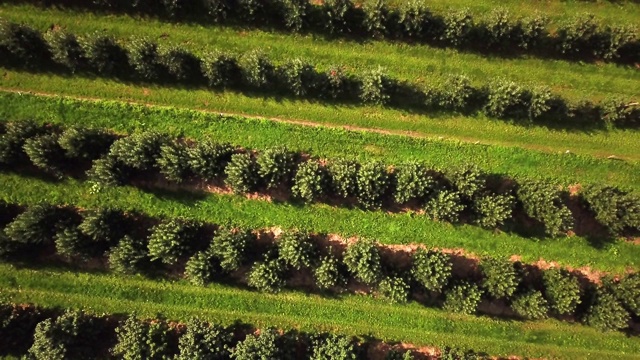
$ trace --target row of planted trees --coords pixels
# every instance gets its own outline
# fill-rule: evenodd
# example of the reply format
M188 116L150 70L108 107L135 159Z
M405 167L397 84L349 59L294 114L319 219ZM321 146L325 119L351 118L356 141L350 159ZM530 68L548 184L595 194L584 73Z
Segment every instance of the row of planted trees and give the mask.
M362 73L346 73L340 65L321 72L315 66L300 59L291 59L281 64L276 64L259 51L250 51L242 54L210 50L200 57L180 46L163 48L154 42L143 38L134 38L125 45L108 35L94 34L79 36L57 28L43 34L27 26L0 21L0 65L45 70L88 73L137 81L196 86L208 86L213 89L231 89L244 92L291 96L315 100L354 103L379 104L422 111L439 110L473 113L483 112L490 117L531 121L551 122L555 125L596 127L609 126L633 127L640 123L640 107L630 99L612 98L597 104L587 100L572 102L552 93L548 88L531 86L499 78L481 87L474 86L466 76L456 75L432 81L428 84L415 84L389 77L381 67Z
M280 147L258 151L206 140L197 142L182 138L172 138L156 132L141 132L126 136L118 136L103 129L38 125L27 121L6 123L0 129L0 167L16 169L29 161L41 170L58 177L79 176L87 169L88 178L100 186L116 186L128 184L152 186L161 180L192 187L203 182L229 188L236 194L282 190L294 201L312 202L321 201L346 205L355 204L368 209L391 209L406 208L419 211L432 219L440 221L473 223L486 228L523 223L521 215L533 222L549 236L557 236L573 229L574 215L566 204L573 201L580 210L580 216L598 224L602 230L601 236L632 234L640 229L640 196L609 186L585 186L576 198L549 181L515 181L503 175L487 174L472 166L447 169L434 169L416 161L392 166L376 161L360 162L348 159L321 160Z
M105 259L109 269L118 273L179 274L195 285L203 286L212 282L228 282L247 285L260 291L278 292L288 285L323 292L349 291L355 286L363 286L373 293L398 304L415 299L429 306L440 306L449 311L472 314L477 312L482 301L510 308L505 314L525 319L541 319L550 315L580 320L587 324L604 330L625 329L640 316L640 276L634 273L621 278L605 278L602 284L582 283L571 273L557 269L542 271L537 268L504 259L487 258L480 261L478 272L469 267L454 269L451 256L439 251L419 248L415 251L396 254L370 240L361 239L349 244L329 241L328 237L295 230L286 230L274 238L269 232L230 228L223 228L182 219L152 219L140 214L126 214L113 210L77 210L72 208L34 205L21 212L17 206L4 206L1 219L5 226L0 238L0 251L6 259L38 261L54 251L65 259L75 262L94 258Z
M328 333L306 333L293 330L284 332L273 328L255 329L246 324L238 323L228 326L206 322L194 317L185 324L170 322L165 319L139 319L134 314L128 317L109 315L100 316L80 311L67 310L63 313L49 309L0 303L0 333L4 341L0 345L0 355L26 355L26 359L43 360L88 359L211 360L307 359L312 360L363 360L371 358L369 350L377 344L375 340L367 340ZM446 347L441 350L439 358L445 360L481 360L489 357L473 352ZM411 360L418 357L414 351L401 349L392 349L383 354L385 360Z
M487 53L525 53L576 60L603 60L631 64L640 60L640 47L637 36L637 29L629 25L604 25L591 14L579 14L560 24L553 24L555 31L549 32L549 20L541 14L525 17L519 17L502 8L495 9L481 20L474 18L467 9L452 9L435 13L430 10L427 1L421 0L406 1L392 8L383 0L354 1L350 0L328 0L317 6L306 0L175 0L169 1L141 0L137 1L105 0L91 2L74 0L44 1L46 5L62 5L102 11L147 14L177 20L192 20L210 23L222 23L252 27L263 26L296 32L309 31L334 36L346 35L368 38L385 38L472 50ZM16 2L44 3L40 0L23 0Z

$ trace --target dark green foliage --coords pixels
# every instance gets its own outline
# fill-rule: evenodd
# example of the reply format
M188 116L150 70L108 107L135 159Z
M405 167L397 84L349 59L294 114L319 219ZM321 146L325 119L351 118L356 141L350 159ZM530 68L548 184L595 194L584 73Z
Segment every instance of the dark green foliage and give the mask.
M408 300L410 289L408 282L402 277L398 276L390 276L382 279L378 285L378 289L381 295L388 300L393 303L406 303Z
M148 245L149 255L151 260L160 260L165 264L171 265L176 263L184 255L189 252L195 239L196 228L194 224L181 220L172 219L166 220L155 226L151 230L151 234L148 240Z
M551 102L554 100L560 100L553 96L549 88L543 87L535 87L530 92L530 99L528 105L528 119L533 120L543 118L551 108Z
M409 0L401 3L399 7L399 23L402 33L405 37L412 38L410 37L419 38L422 36L428 14L428 10L427 5L424 0Z
M17 357L22 354L26 354L32 343L34 331L38 323L44 320L47 316L40 309L30 306L11 304L8 303L8 297L3 294L0 298L0 338L3 340L0 343L0 352L9 358L13 355Z
M109 155L93 161L92 168L87 173L88 178L92 181L100 185L109 186L119 186L125 184L128 180L130 175L124 163L115 156Z
M237 270L246 260L246 249L250 246L254 239L254 236L249 231L237 230L229 230L221 229L214 237L210 249L212 254L219 260L221 268L228 272Z
M636 39L636 30L626 26L603 26L598 22L593 14L584 14L575 17L569 22L558 29L558 38L561 52L571 57L592 58L599 58L608 60L615 59L619 56L619 50Z
M139 77L145 80L159 80L162 72L161 61L158 49L158 45L145 38L134 38L129 44L128 48L129 52L129 64Z
M19 215L9 224L5 227L5 232L10 240L18 243L30 245L38 245L50 243L53 239L59 219L57 208L49 205L33 205Z
M204 140L199 142L194 146L187 149L189 157L188 162L191 171L198 177L208 181L214 180L224 175L225 166L231 159L234 149L230 144L219 144L208 140Z
M361 239L348 246L344 253L344 257L343 262L351 273L360 281L368 285L374 285L379 282L382 276L382 264L380 253L378 247L372 240L366 239Z
M341 98L344 94L346 90L347 79L347 75L345 75L343 67L339 66L332 66L324 73L326 82L322 88L323 90L321 96L331 99L336 99Z
M281 184L288 184L291 180L295 165L295 155L285 147L274 147L263 151L257 158L256 162L258 166L258 173L267 186L267 188L274 188Z
M430 176L427 168L423 164L415 163L408 163L397 168L395 174L396 184L394 196L395 202L399 204L402 204L412 200L417 200L421 201L425 199L433 189L435 185L435 181L432 176Z
M358 359L356 351L356 347L352 340L347 337L339 335L330 334L323 339L317 339L313 344L313 351L309 359L312 360L354 360Z
M442 86L435 90L431 90L430 95L428 98L430 103L439 107L446 109L460 111L467 109L470 99L474 92L470 79L463 75L454 75L448 77Z
M410 350L408 351L402 352L398 350L392 349L388 351L385 357L385 360L414 360L415 358Z
M557 269L552 269L544 272L543 275L544 293L545 297L549 303L551 310L558 314L564 314L569 315L573 314L578 304L581 304L580 295L580 286L577 279L573 276L565 271Z
M446 347L441 351L440 360L480 360L491 359L490 357L481 355L477 353L472 350L464 350L457 348Z
M532 291L525 294L515 296L511 304L511 308L522 318L533 320L543 319L548 316L549 307L541 292L537 291Z
M444 31L441 37L442 40L451 45L458 46L466 44L469 38L469 36L474 26L472 17L467 9L463 9L461 10L451 11L446 14L443 19L444 23Z
M618 284L613 288L614 293L621 303L637 316L640 316L640 274L636 273L629 274L620 280Z
M193 285L203 286L212 281L216 273L216 269L213 263L213 257L209 252L199 251L192 256L187 262L185 268L185 276Z
M311 5L308 1L304 0L275 0L274 3L277 7L286 27L291 30L296 32L301 30L303 26L303 21L305 17L309 11Z
M244 153L236 154L231 156L231 160L228 164L225 170L226 178L225 182L236 194L240 194L254 191L259 181L258 166L252 157L248 154Z
M468 165L467 166L454 170L448 177L452 184L459 194L469 199L483 190L486 186L486 177L476 165Z
M300 164L294 177L294 184L291 189L294 196L301 199L306 202L311 202L325 195L328 185L328 175L326 169L320 165L317 161L309 160Z
M128 59L126 51L117 43L113 37L96 33L88 37L80 39L80 43L91 68L99 74L108 76L126 74L128 70Z
M446 292L446 299L444 303L444 309L450 311L466 314L473 314L476 312L482 296L483 292L477 285L466 282L461 282Z
M41 135L27 139L24 144L24 150L32 163L37 167L57 177L62 177L63 173L62 173L65 162L64 150L60 146L58 143L58 134L51 134L49 135Z
M133 315L123 322L117 327L115 331L117 335L117 343L111 350L112 354L125 360L135 360L139 359L152 360L162 360L167 359L170 353L169 346L169 328L166 322L161 320L152 322L140 321Z
M499 118L515 118L517 119L528 117L528 105L529 95L525 89L520 85L514 82L505 80L499 80L491 83L488 88L488 101L485 107L486 115Z
M607 228L613 234L619 234L626 228L633 228L640 229L640 198L631 193L626 193L616 188L607 186L593 186L585 188L581 194L586 201L589 209L595 213L595 217L598 222Z
M288 265L295 269L299 270L305 267L308 268L315 264L317 257L317 251L316 247L308 233L290 230L291 231L285 231L279 236L277 244L279 257Z
M358 200L363 207L371 209L376 209L382 207L382 202L390 186L390 176L384 164L380 162L368 162L361 165L358 171L357 176Z
M328 255L321 258L318 266L314 270L314 277L316 285L321 289L325 290L341 284L345 282L340 270L340 263L333 255Z
M127 137L120 139L113 143L110 150L109 155L114 157L127 166L140 171L150 170L155 167L157 160L160 156L161 152L161 147L168 142L168 136L152 131L135 133Z
M228 359L230 355L229 348L233 339L232 333L226 329L218 325L208 324L194 317L187 324L187 330L179 339L179 355L176 356L175 360L221 360Z
M484 31L483 38L487 46L492 48L502 50L515 47L521 45L522 37L522 30L520 21L511 21L515 17L503 8L496 8L491 12L482 26Z
M440 221L457 222L459 218L460 212L464 210L464 205L462 205L459 193L447 190L442 190L435 193L433 197L426 203L424 209L427 216L433 220Z
M484 278L482 285L487 291L487 293L495 298L511 297L520 283L521 277L516 270L513 263L507 259L487 258L480 262L480 269Z
M65 157L86 160L94 160L106 154L115 138L102 129L95 129L75 126L66 128L59 137L58 142L61 148L65 150Z
M95 340L101 330L94 317L86 315L82 312L74 311L67 311L62 315L55 319L47 319L41 322L36 326L33 344L29 350L29 357L36 360L92 359L97 356L95 349Z
M303 96L307 94L310 87L309 81L315 72L313 66L296 57L295 59L289 61L278 68L278 78L283 91L291 94L295 96Z
M161 147L161 151L157 163L161 173L165 176L167 180L179 183L186 179L188 177L190 169L189 163L190 157L187 149L185 145L178 143L169 143Z
M123 274L134 274L141 271L147 260L147 254L145 244L128 236L124 236L115 247L110 250L108 258L109 266L112 271Z
M365 73L361 78L360 100L365 103L380 105L385 104L389 99L386 85L389 83L389 79L383 68L379 67L377 69L371 70Z
M67 68L72 72L86 67L86 63L87 61L84 55L84 52L76 36L61 29L54 29L46 32L43 36L47 43L49 50L51 53L53 61Z
M573 217L570 210L564 204L560 196L560 190L554 185L548 182L538 181L524 181L519 184L517 192L517 197L522 203L525 211L528 216L539 221L544 225L546 234L550 236L556 236L566 232L573 227Z
M331 34L341 34L349 31L348 22L348 16L354 7L354 5L351 0L327 0L323 2L323 12L326 16L323 23L327 31Z
M77 227L73 226L69 227L66 227L57 232L55 236L55 244L57 253L68 258L74 258L87 259L91 252L91 245L90 239L83 234Z
M420 284L430 291L440 292L449 281L452 273L452 264L449 255L438 251L432 250L427 251L423 248L418 248L412 256L412 265L411 274Z
M118 241L124 236L126 228L125 220L123 214L117 210L108 209L100 208L102 209L89 210L82 212L82 217L83 219L78 228L79 229L94 242L104 242L112 244Z
M266 88L273 76L274 67L266 56L262 53L258 51L245 52L240 58L238 62L240 67L242 80L245 86L253 89Z
M332 184L335 191L341 196L345 198L357 195L358 189L358 172L360 165L355 161L344 159L337 159L329 165L329 169L332 180Z
M284 287L285 283L284 274L286 267L282 261L278 259L266 259L263 261L257 262L253 265L249 274L248 275L248 285L260 291L272 293L277 293Z
M34 68L47 63L52 58L47 45L39 31L27 26L0 20L0 55L2 54L2 50L6 51L7 58L0 59L0 61L9 65L16 65Z
M210 87L227 87L239 85L242 81L242 75L239 63L236 57L230 54L219 52L208 52L202 61L201 67L204 76L207 80Z
M279 333L274 329L267 329L260 332L258 335L250 334L242 341L237 344L235 348L231 352L231 358L237 360L253 360L276 359L281 359L283 355L283 351L279 346Z
M26 140L39 134L42 130L34 123L30 121L17 121L6 124L5 133L0 136L0 164L5 164L10 165L21 162L27 157L23 148Z
M630 316L626 309L622 306L616 297L612 294L602 291L598 291L595 297L594 303L592 304L583 320L587 325L595 327L603 331L621 330L627 328L629 324Z
M173 79L180 82L198 83L202 78L201 60L193 54L183 48L174 46L163 52L160 58L160 61L162 65Z
M379 37L384 35L385 29L385 22L388 15L388 10L386 6L384 0L365 0L362 5L362 9L365 15L364 20L364 26L368 33L375 37Z
M515 200L513 196L509 195L496 195L489 194L477 197L473 201L473 206L476 217L475 222L479 225L486 228L493 228L503 225L504 221L511 218Z

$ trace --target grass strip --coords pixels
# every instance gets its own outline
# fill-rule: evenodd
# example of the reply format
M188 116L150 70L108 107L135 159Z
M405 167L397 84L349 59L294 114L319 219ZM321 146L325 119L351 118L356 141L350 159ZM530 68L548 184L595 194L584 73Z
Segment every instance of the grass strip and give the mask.
M564 324L554 320L524 323L445 313L435 309L426 308L416 303L399 306L366 296L348 295L334 299L288 291L277 295L261 294L217 284L206 288L193 287L183 282L158 282L136 277L118 277L97 273L78 273L49 268L36 270L20 269L0 263L0 286L12 302L23 303L27 302L46 307L87 308L95 312L118 313L136 311L140 316L153 317L160 313L173 320L184 321L195 315L205 320L229 324L239 319L259 327L274 326L281 328L295 328L305 331L328 331L351 335L371 336L388 341L403 341L417 345L458 346L501 356L516 354L523 356L561 358L585 358L594 356L602 358L635 358L640 351L639 338L629 338L620 333L602 333L594 329L575 324Z
M639 269L640 247L628 242L618 242L606 244L595 243L586 238L578 237L539 240L526 238L510 233L488 231L471 225L454 225L430 221L425 217L412 213L390 214L380 211L367 211L343 208L322 204L303 206L287 203L274 203L249 199L238 196L165 191L156 190L149 192L133 187L105 188L97 192L90 182L81 182L70 180L56 183L10 174L0 173L0 199L10 203L33 205L43 201L58 205L71 205L82 208L110 207L126 211L137 211L152 216L184 217L229 226L242 226L255 229L273 227L307 229L318 233L339 234L345 237L356 236L372 238L384 244L401 244L418 243L441 248L461 248L474 254L507 257L515 254L520 255L523 262L532 263L542 259L556 261L560 266L587 267L596 270L620 273Z
M43 31L55 24L75 33L82 34L105 30L119 38L127 38L133 36L146 36L161 44L179 44L201 56L204 49L213 47L224 50L246 51L260 48L275 61L300 57L316 65L320 69L335 65L344 65L349 69L384 67L391 76L416 83L437 81L450 74L466 74L477 85L485 84L487 79L506 78L524 84L546 85L555 93L574 101L586 98L598 101L612 95L619 95L630 99L640 97L640 92L636 85L640 79L640 74L631 67L617 66L613 64L586 64L528 58L506 59L461 53L448 49L441 49L418 45L376 41L361 43L352 41L324 39L311 35L292 35L226 27L204 27L200 25L162 22L147 17L142 21L138 18L121 15L98 15L86 12L72 10L44 9L28 5L6 5L0 5L0 16L10 21L26 23Z
M286 145L291 149L326 158L356 157L360 160L378 159L390 164L397 164L411 160L423 161L432 167L445 169L470 163L474 163L487 172L505 174L518 178L550 178L565 185L573 183L606 183L640 190L640 184L636 181L640 168L640 162L615 161L571 154L546 154L542 152L494 145L488 146L433 139L425 139L358 131L347 131L322 127L309 127L259 119L252 119L239 116L221 116L217 114L191 110L139 105L108 101L84 101L65 98L32 96L26 94L0 93L0 119L5 120L33 119L40 122L52 122L69 126L78 124L108 128L121 132L129 133L143 129L154 129L176 136L183 135L193 138L208 136L222 142L228 142L250 148L263 149L278 145ZM640 152L632 146L626 146L627 151L636 153L640 159Z

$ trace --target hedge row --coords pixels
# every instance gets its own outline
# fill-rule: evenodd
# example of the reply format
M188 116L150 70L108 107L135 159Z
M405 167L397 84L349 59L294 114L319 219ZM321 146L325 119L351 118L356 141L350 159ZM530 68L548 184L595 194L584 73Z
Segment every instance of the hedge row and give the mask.
M640 228L640 197L610 186L588 186L581 191L577 200L554 184L542 181L515 181L504 176L484 173L473 166L443 170L433 169L416 162L392 166L374 161L362 163L347 159L320 160L280 147L257 151L206 140L198 142L183 138L173 139L156 132L142 132L119 138L106 130L77 127L62 128L50 126L39 126L27 121L6 123L0 129L0 167L15 168L29 161L38 168L56 176L72 175L82 176L86 168L88 178L100 186L117 186L127 184L154 186L162 179L178 184L187 182L189 187L202 182L232 189L235 193L266 192L276 189L293 201L356 204L366 209L392 209L407 208L417 210L434 220L473 223L486 228L534 222L548 236L564 235L573 228L575 219L567 204L574 202L580 219L590 219L600 225L603 237L635 234Z
M548 29L549 20L540 14L525 18L519 17L502 8L495 9L482 20L474 19L467 9L452 9L440 14L433 13L429 8L426 1L416 0L404 2L397 7L390 7L382 0L365 0L361 5L351 0L329 0L317 6L306 0L211 0L133 1L111 0L92 1L74 0L46 0L44 5L60 5L86 9L123 13L134 13L158 16L172 20L194 20L206 23L221 23L254 27L261 26L295 32L308 31L333 36L347 35L362 38L383 38L429 44L495 54L529 54L573 60L601 60L632 64L640 61L640 44L636 27L622 25L604 25L591 14L578 15L562 24L551 34ZM43 0L22 0L26 2L42 4Z
M120 315L96 315L77 310L63 311L21 306L10 304L0 304L0 333L4 341L0 346L0 355L25 355L28 360L96 359L195 360L201 359L216 360L232 359L239 360L269 359L350 360L364 360L369 358L367 350L376 344L376 339L363 339L328 333L309 333L292 330L283 333L273 328L255 329L248 325L240 323L226 327L219 324L208 323L194 317L185 324L172 323L161 317L150 320L138 319L133 313L127 317ZM445 348L440 351L440 359L472 360L489 359L486 355L454 348ZM415 354L412 350L397 349L391 345L384 358L388 360L413 360Z
M605 330L627 329L632 316L640 316L640 274L630 274L620 280L606 279L601 287L592 283L581 285L577 277L563 270L554 269L545 271L504 259L487 258L480 261L479 272L453 268L451 256L436 250L419 249L401 256L391 254L371 240L362 239L347 245L331 242L325 237L296 230L285 230L273 239L269 233L197 223L186 219L152 219L140 214L126 214L110 209L84 210L40 204L21 211L15 206L5 206L0 217L5 225L0 245L0 253L9 258L35 260L53 251L72 262L107 257L110 270L120 273L174 274L183 272L185 278L195 285L203 286L212 282L238 282L260 291L278 292L289 283L323 292L342 292L354 285L365 286L391 302L404 303L414 298L428 306L441 306L446 310L470 314L477 313L482 299L510 306L515 317L526 319L540 319L550 315L577 318L589 325Z
M278 94L315 100L354 103L381 104L418 111L441 110L473 113L480 111L491 117L528 121L560 123L567 125L632 127L640 126L640 105L620 98L610 98L598 104L587 101L572 103L552 93L548 88L532 87L503 79L497 79L482 87L473 87L466 76L452 76L441 82L433 82L425 87L389 77L381 67L361 74L346 74L341 66L335 66L324 72L298 58L276 65L258 50L239 54L209 50L203 57L199 57L180 47L162 48L148 39L138 38L131 40L125 47L110 36L98 33L80 37L57 28L42 34L31 28L13 23L0 22L0 65L43 70L57 70L69 73L80 72L135 81L153 82L162 84L177 83L193 86L207 86L213 89L230 89L252 93Z

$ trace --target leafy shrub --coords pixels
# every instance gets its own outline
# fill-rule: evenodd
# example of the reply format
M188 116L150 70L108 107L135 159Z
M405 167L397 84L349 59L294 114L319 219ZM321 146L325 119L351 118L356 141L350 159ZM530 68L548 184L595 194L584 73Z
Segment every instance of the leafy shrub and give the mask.
M524 318L534 320L547 318L549 309L547 303L540 291L532 291L525 294L515 296L511 304L511 308L515 311L515 313Z
M457 192L446 190L442 190L435 193L433 197L426 203L424 209L427 216L436 221L442 221L457 222L461 211L463 211L465 207L461 203L460 197Z
M331 34L341 34L349 31L348 24L348 16L354 7L354 5L351 0L328 0L323 2L323 13L327 15L323 22L327 31Z
M601 36L599 29L600 25L593 14L583 14L573 18L567 23L560 27L557 32L558 39L561 53L571 56L580 56L597 57L602 55L603 51L603 46Z
M321 257L318 267L315 268L313 272L316 285L322 290L329 289L335 286L342 284L344 281L343 277L340 271L340 264L336 258L331 255Z
M343 262L351 273L360 281L368 285L374 285L382 278L382 271L381 258L379 250L375 243L371 240L367 239L361 239L348 246L344 253Z
M445 109L462 111L468 108L470 100L474 93L474 89L469 78L463 75L455 75L453 76L448 76L443 84L430 99L433 104Z
M246 21L256 21L257 17L260 13L264 5L263 3L257 0L236 0L235 4L237 13L239 17Z
M515 200L513 196L509 195L488 195L476 197L473 201L474 210L477 216L476 223L481 226L487 228L493 228L503 225L504 221L512 217L512 211L515 204Z
M478 304L480 303L483 291L476 285L465 281L456 285L446 292L446 298L444 304L444 309L455 312L467 314L474 314L477 310Z
M620 50L627 45L637 42L637 30L633 26L621 25L616 26L608 26L604 29L600 29L600 36L601 48L597 56L606 60L614 60L620 57Z
M499 118L514 118L519 119L527 117L528 113L529 94L523 87L514 82L505 80L500 80L490 83L488 89L488 100L485 109L487 115Z
M276 0L275 3L278 8L279 15L281 16L284 21L284 25L289 29L296 32L301 30L303 26L303 21L310 9L310 2L303 0Z
M309 85L310 87L309 80L315 71L312 65L306 63L300 59L296 58L291 60L279 67L278 72L279 79L283 91L293 94L295 96L304 96L308 93Z
M530 98L528 108L528 119L535 120L541 118L551 109L551 103L555 98L552 94L549 88L543 87L533 88L530 92Z
M224 174L225 167L231 159L234 149L230 144L220 144L207 140L199 142L194 146L187 149L189 157L188 162L191 171L199 177L205 180L210 181L220 177Z
M418 282L428 290L437 292L441 291L448 282L451 277L452 271L452 264L449 256L441 252L433 250L428 251L423 248L418 248L412 256L412 263L411 274Z
M620 303L615 296L607 292L599 291L596 295L595 301L589 309L584 319L584 321L587 325L595 327L603 331L612 330L620 330L628 327L630 316L624 307Z
M10 65L15 65L26 66L30 68L34 68L46 63L51 57L48 47L41 35L38 31L27 26L0 20L0 52L3 48L7 53L7 58L2 60L7 62Z
M356 196L358 192L358 180L359 164L355 161L344 159L338 159L329 164L329 169L334 189L339 195L345 198L352 196Z
M469 40L469 36L474 26L472 17L467 9L456 11L451 11L447 12L443 20L444 22L444 31L441 37L442 40L454 46L464 45Z
M227 0L201 0L204 7L210 20L214 22L219 22L225 19L230 10Z
M488 356L484 356L471 350L465 350L458 348L454 348L446 347L441 351L440 360L486 360L490 358Z
M170 143L162 146L157 163L161 173L165 176L167 180L179 183L186 179L189 175L190 168L189 163L190 158L186 146L178 143Z
M557 269L552 269L544 272L543 275L544 293L545 297L549 303L551 309L558 314L564 314L568 315L573 314L578 304L581 304L580 293L580 286L576 278L565 271Z
M399 7L399 15L398 22L402 30L403 35L409 38L420 38L423 33L424 26L428 17L428 11L427 6L424 0L409 0L401 3Z
M310 357L310 360L354 360L358 359L355 346L352 340L347 337L339 335L329 334L325 339L317 339L313 344L313 351Z
M36 326L33 338L33 344L29 350L29 357L38 360L51 360L82 359L95 358L97 355L95 349L95 339L99 336L100 328L94 318L78 311L67 311L62 315L55 319L47 319L41 322Z
M285 267L282 261L278 259L268 260L266 259L262 262L257 262L253 265L249 274L248 275L248 285L257 289L257 290L272 293L277 293L285 286L284 273Z
M42 131L36 124L30 121L18 121L9 123L6 126L5 133L0 136L0 164L5 164L10 165L22 162L26 157L23 147L27 139L37 135Z
M526 214L530 217L541 222L544 225L546 234L550 236L556 236L567 231L573 227L573 218L571 212L563 203L561 198L559 189L554 185L548 182L538 181L524 181L519 184L517 192L517 197L522 203Z
M78 228L85 235L95 242L101 242L114 243L121 239L124 236L126 228L125 220L123 215L120 211L116 210L101 208L100 209L88 210L82 213L82 217L83 219Z
M226 178L225 182L236 194L240 194L254 191L258 183L259 177L258 170L258 166L249 154L243 153L238 154L233 154L225 170Z
M385 4L384 0L365 0L362 5L362 9L364 13L364 26L367 31L368 32L375 37L379 37L385 34L385 22L388 15L388 10Z
M28 208L22 213L17 216L13 221L6 226L4 231L10 240L21 244L36 245L46 244L52 241L55 234L57 225L59 221L57 208L49 205L33 205Z
M68 258L76 258L85 259L89 257L91 248L89 239L76 227L70 226L58 231L55 236L55 245L57 253Z
M84 55L84 51L81 47L79 42L75 35L60 29L54 29L46 32L43 36L51 53L53 61L67 68L72 72L85 67L87 61Z
M193 54L183 48L174 46L163 52L160 57L160 63L167 71L170 76L174 79L181 82L199 83L202 78L201 60Z
M620 280L618 284L613 288L614 293L621 303L637 316L640 316L640 274L636 273L629 274Z
M213 257L209 252L199 251L192 256L187 262L185 268L185 276L193 285L203 286L212 281L213 277L215 276L216 270L213 263Z
M496 298L509 297L514 293L522 277L517 272L512 262L506 259L486 258L480 262L480 267L484 277L483 286L491 296Z
M54 134L47 135L41 135L27 139L24 144L24 151L35 166L57 177L63 177L63 167L65 163L65 158L63 149L58 145L58 135Z
M175 360L191 360L195 359L204 360L217 360L228 359L230 355L229 348L233 339L232 333L220 326L208 324L196 318L192 318L187 324L187 330L179 339L179 355L176 356Z
M386 168L381 162L368 162L361 165L357 174L358 201L365 207L371 209L380 208L385 195L390 185L390 178Z
M521 21L521 30L522 32L519 46L523 49L530 49L534 48L542 42L548 35L547 30L548 19L546 17L539 14L534 14L533 16L526 18Z
M162 146L168 142L168 136L152 131L135 133L127 137L120 139L113 143L110 150L109 155L115 157L125 165L141 171L150 170L156 165L157 160L160 156Z
M119 186L125 184L128 180L130 176L130 173L123 162L119 160L116 156L108 155L104 157L93 161L93 164L91 168L87 173L88 178L92 181L100 185L111 186Z
M520 23L512 22L513 15L503 8L495 8L489 15L486 21L483 25L484 34L483 35L483 40L486 41L487 46L502 50L507 49L517 44L520 36Z
M251 51L243 54L239 59L239 64L243 83L247 86L254 89L266 88L272 78L273 78L274 68L269 59L262 53L258 51Z
M411 200L423 200L432 191L435 184L433 177L429 175L428 170L423 164L415 163L409 163L399 167L396 171L396 184L394 196L395 202L399 204L405 203Z
M236 57L226 53L220 52L210 52L205 55L201 66L204 77L207 79L209 86L214 87L229 87L239 85L242 81L242 72L239 61Z
M308 233L297 231L285 231L280 236L277 243L279 257L288 265L298 270L304 267L310 268L315 263L317 256L316 254L317 250Z
M340 98L344 95L347 90L347 86L348 80L346 75L345 75L343 67L337 66L331 66L324 75L326 82L322 88L322 91L320 92L320 96L324 96L330 99L336 99Z
M237 360L250 360L273 359L281 359L283 351L279 346L279 333L274 329L269 329L260 332L258 335L253 334L249 334L243 341L239 342L231 352L231 358Z
M134 38L129 44L129 62L132 69L143 79L152 81L159 80L163 70L161 66L161 59L158 49L158 45L145 38Z
M96 33L88 37L80 39L80 44L84 52L90 67L99 74L109 76L127 74L128 68L128 58L126 50L119 45L112 36Z
M117 327L115 331L117 336L117 343L111 350L112 354L123 359L136 359L159 360L166 359L170 354L169 343L169 328L165 321L159 321L149 322L137 320L133 314Z
M486 175L480 171L478 167L474 165L469 165L456 169L448 175L448 177L455 189L463 196L470 199L486 187Z
M365 103L381 105L386 103L389 99L386 85L389 83L389 79L382 67L377 67L379 68L366 72L361 78L361 88L360 97L361 101Z
M392 350L388 351L385 357L385 360L415 360L415 358L410 350L404 352L404 353L400 351L395 349L390 349Z
M292 194L306 202L311 202L325 195L328 185L328 175L326 170L317 162L313 160L309 160L300 164L294 177L294 184L292 187Z
M225 229L219 231L214 237L210 249L212 254L220 261L220 265L222 269L229 272L237 270L246 260L246 250L248 246L250 246L254 236L249 231L235 230L223 230Z
M619 234L626 228L635 228L640 229L640 198L630 193L626 193L616 188L607 186L590 186L580 193L586 201L588 208L595 213L595 217L598 222L608 228L609 231L614 234Z
M285 147L274 147L263 151L257 158L256 162L258 166L258 173L262 179L266 182L268 188L274 188L281 184L287 184L290 182L295 165L295 155Z
M103 130L75 126L66 128L59 137L58 142L60 146L65 152L66 157L87 160L93 160L101 157L107 153L114 139L114 137Z
M381 295L386 298L393 303L407 303L409 295L410 287L408 283L403 277L397 276L389 276L381 280L378 289Z
M160 260L164 263L170 265L175 264L179 258L185 255L190 249L195 237L196 230L194 225L181 220L170 219L172 220L166 220L155 226L151 230L151 235L149 236L148 249L151 260Z
M147 259L147 253L143 242L135 240L127 235L122 238L119 242L118 245L110 250L108 258L109 266L112 271L123 274L134 274L140 272Z

